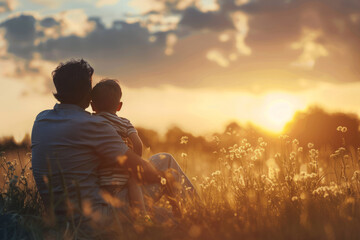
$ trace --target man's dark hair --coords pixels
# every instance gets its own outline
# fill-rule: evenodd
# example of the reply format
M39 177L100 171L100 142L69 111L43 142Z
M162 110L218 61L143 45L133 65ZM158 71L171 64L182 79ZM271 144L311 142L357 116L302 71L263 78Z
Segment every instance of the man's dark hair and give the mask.
M116 110L119 105L120 100L122 96L122 91L120 85L119 85L117 80L113 79L104 79L94 86L94 87L91 94L92 103L97 109L97 111L106 111L111 112Z
M78 104L83 100L86 95L90 93L92 85L92 77L94 70L85 60L81 59L79 60L71 60L64 63L60 63L57 67L52 73L53 81L56 89L56 93L54 93L55 98L61 103L70 104Z

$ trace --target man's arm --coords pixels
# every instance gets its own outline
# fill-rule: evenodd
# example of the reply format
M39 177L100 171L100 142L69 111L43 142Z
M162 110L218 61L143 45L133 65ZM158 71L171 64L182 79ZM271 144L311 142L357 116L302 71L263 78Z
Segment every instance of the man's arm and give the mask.
M90 136L91 144L94 148L96 152L106 163L103 164L112 164L117 163L121 166L125 168L129 169L141 180L148 183L159 183L162 177L164 177L164 173L158 170L149 162L143 159L126 146L124 142L113 127L105 121L96 122L94 126L87 130L87 135Z
M119 162L121 166L131 169L133 173L135 173L138 179L146 183L160 183L162 177L166 177L165 176L164 172L158 170L148 161L143 159L138 155L130 149L125 153L125 155L119 158Z
M138 155L141 157L142 155L143 148L143 144L140 137L139 136L137 132L134 132L129 135L129 138L131 142L133 147L133 151Z

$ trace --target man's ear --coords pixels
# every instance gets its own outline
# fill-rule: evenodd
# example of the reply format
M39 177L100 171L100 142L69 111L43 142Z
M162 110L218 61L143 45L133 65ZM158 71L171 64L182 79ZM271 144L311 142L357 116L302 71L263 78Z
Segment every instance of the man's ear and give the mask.
M120 102L118 106L117 111L120 111L122 107L123 103L124 102Z
M97 109L94 103L93 105L93 102L90 102L93 112L97 112Z

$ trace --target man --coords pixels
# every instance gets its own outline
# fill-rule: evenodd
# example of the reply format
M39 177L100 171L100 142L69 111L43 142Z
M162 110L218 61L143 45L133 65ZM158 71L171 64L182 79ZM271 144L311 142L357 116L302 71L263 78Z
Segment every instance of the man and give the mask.
M171 192L171 180L173 176L177 177L177 182L184 175L175 160L169 154L159 154L152 157L152 164L135 154L123 141L116 131L106 119L90 114L84 110L89 106L92 83L93 68L84 60L71 60L57 67L52 74L56 90L55 97L60 103L55 105L53 110L46 110L38 114L34 123L32 134L32 165L34 178L41 197L48 211L55 213L56 217L68 219L70 217L79 223L83 212L101 213L99 215L109 215L112 208L109 204L110 200L101 193L96 170L101 160L111 164L115 162L137 174L145 184L149 184L147 195L156 200L164 193L160 183L166 183ZM179 174L170 176L164 173L169 167L175 169ZM187 185L191 185L190 181L185 177ZM85 202L87 207L92 209L84 209Z

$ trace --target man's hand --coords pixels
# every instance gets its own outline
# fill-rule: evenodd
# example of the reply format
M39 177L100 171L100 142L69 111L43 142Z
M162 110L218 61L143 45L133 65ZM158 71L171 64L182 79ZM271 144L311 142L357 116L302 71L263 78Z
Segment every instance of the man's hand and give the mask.
M159 183L161 182L161 178L165 178L165 173L156 169L149 161L143 159L132 151L130 148L125 154L124 156L120 156L118 159L119 164L123 167L127 168L128 169L135 174L140 181L146 183Z

